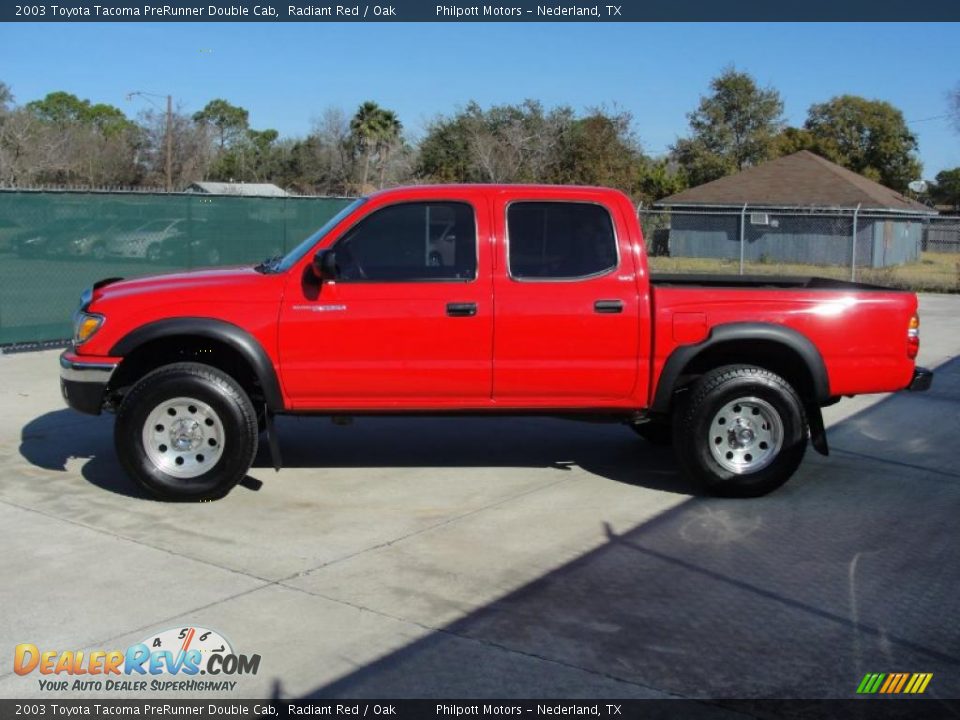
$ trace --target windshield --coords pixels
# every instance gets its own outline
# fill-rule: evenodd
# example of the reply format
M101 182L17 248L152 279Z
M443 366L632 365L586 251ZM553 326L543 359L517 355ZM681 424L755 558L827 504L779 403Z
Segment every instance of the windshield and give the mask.
M360 198L345 207L322 226L289 252L275 267L275 271L280 272L288 270L309 252L319 241L323 237L345 218L365 202L367 198Z

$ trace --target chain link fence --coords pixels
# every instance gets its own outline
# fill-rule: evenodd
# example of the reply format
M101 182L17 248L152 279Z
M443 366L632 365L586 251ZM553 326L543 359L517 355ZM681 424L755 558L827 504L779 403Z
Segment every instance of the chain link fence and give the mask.
M852 280L920 291L960 292L960 217L870 211L854 208L837 208L816 211L786 208L753 208L746 206L738 209L638 208L653 273L688 273L809 276L813 275Z
M351 199L310 197L245 197L181 193L40 191L0 190L0 344L28 343L70 338L71 318L82 290L101 278L115 276L126 277L200 267L252 263L289 250L335 215Z

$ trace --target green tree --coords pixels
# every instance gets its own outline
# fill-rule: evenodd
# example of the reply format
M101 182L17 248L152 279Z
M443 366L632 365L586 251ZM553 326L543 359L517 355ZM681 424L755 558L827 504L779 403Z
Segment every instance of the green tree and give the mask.
M17 121L21 129L18 153L31 158L29 165L16 173L21 178L31 178L33 182L78 183L97 185L106 184L133 184L143 175L137 161L137 150L142 134L141 129L127 118L122 111L111 105L101 103L95 104L67 92L57 91L29 103L17 112L24 115Z
M216 131L220 151L224 150L235 141L243 139L249 126L249 112L245 109L218 98L208 102L204 108L193 115L194 122L210 126Z
M729 68L710 82L711 94L701 97L698 108L687 115L691 130L690 137L678 141L672 148L673 156L684 168L692 184L700 184L760 163L774 156L777 136L783 126L783 103L776 89L759 87L751 75Z
M593 109L584 117L576 119L558 128L561 132L554 152L555 156L548 165L549 174L545 177L536 179L560 183L604 186L618 188L632 195L636 191L644 164L644 158L639 145L631 132L632 118L628 113L610 113L600 109Z
M960 167L947 170L938 173L929 191L929 195L934 202L939 205L948 205L955 211L960 211Z
M433 120L428 127L425 137L420 142L416 174L420 177L437 183L474 182L472 175L472 163L470 155L470 140L466 125L466 118L462 112L452 118L440 117Z
M114 136L124 131L132 129L134 125L121 110L114 106L102 103L94 104L87 100L66 92L58 91L46 95L42 100L32 101L25 106L37 119L63 128L70 125L93 127L107 136Z
M26 109L38 119L42 121L62 126L70 124L79 124L84 122L86 114L90 107L90 100L82 100L73 94L62 91L49 93L41 100L37 100L27 103Z
M647 161L632 131L632 118L628 113L592 108L579 118L567 105L546 109L539 102L528 100L520 104L497 105L484 109L473 101L453 116L437 118L429 127L426 135L420 144L416 176L435 182L532 182L599 185L618 188L632 195L637 195Z
M842 95L810 108L805 126L815 139L815 152L843 166L900 192L904 192L909 182L919 178L922 167L915 153L918 147L916 138L906 125L901 111L888 102L868 99L851 95Z
M686 175L667 158L656 160L652 160L645 163L640 174L638 186L639 194L646 201L655 201L682 191L688 187Z
M274 180L281 170L280 155L282 151L275 144L279 136L278 130L270 129L261 131L248 129L243 137L233 140L228 148L220 152L210 168L208 175L211 179L225 181L250 182L260 182Z
M817 146L817 142L815 137L810 131L803 128L790 127L786 127L775 137L773 155L777 157L788 155L804 150L808 150L816 152Z
M370 161L385 130L386 121L384 117L384 110L376 103L372 101L366 101L360 105L350 122L351 133L355 145L363 157L363 168L361 182L361 192L365 192L369 173Z

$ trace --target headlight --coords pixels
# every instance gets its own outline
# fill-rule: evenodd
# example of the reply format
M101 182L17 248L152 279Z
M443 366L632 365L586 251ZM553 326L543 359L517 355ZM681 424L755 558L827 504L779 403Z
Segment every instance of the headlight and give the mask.
M74 327L74 346L79 345L88 340L97 332L102 325L105 319L103 316L95 314L83 312L78 312L75 318Z

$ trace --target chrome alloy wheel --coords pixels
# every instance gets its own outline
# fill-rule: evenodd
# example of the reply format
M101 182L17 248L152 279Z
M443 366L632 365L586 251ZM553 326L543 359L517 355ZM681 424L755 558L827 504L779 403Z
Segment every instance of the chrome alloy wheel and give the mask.
M710 424L708 441L713 457L722 468L737 475L756 472L771 464L781 450L784 434L783 422L777 410L765 400L755 397L743 397L727 403L715 415Z
M161 471L174 477L185 479L198 477L213 468L222 455L225 438L223 423L211 406L194 398L176 397L162 402L151 411L147 418L142 431L144 449L149 460Z

